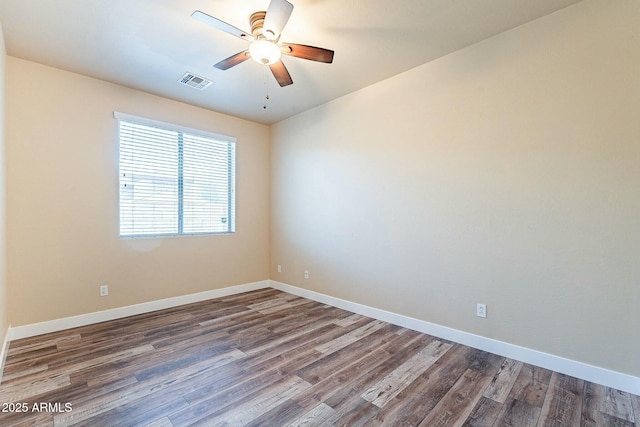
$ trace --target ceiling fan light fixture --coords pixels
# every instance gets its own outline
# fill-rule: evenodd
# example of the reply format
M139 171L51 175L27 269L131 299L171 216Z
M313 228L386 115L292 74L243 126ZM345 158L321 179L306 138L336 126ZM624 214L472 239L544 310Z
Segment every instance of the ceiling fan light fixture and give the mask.
M252 42L249 47L249 52L251 57L257 62L262 64L269 65L273 64L280 60L282 53L280 47L274 43L268 40L260 39Z

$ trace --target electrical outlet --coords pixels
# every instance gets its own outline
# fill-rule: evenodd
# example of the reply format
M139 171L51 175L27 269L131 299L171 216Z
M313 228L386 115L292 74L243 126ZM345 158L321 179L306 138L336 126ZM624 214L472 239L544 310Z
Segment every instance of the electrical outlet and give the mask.
M100 285L100 295L101 297L110 295L109 294L108 285Z
M278 264L277 267L277 272L280 273L282 272L282 268L280 264Z
M486 318L487 316L487 308L485 304L478 303L477 305L477 309L476 313L478 317Z
M309 272L308 270L304 270L304 277L305 279L309 279Z

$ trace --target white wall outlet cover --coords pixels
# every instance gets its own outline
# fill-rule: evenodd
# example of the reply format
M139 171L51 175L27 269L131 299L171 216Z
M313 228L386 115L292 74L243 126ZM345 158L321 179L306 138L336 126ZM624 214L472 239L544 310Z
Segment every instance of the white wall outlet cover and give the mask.
M486 306L487 305L478 303L477 306L477 310L476 315L479 317L486 318L487 315L487 311Z

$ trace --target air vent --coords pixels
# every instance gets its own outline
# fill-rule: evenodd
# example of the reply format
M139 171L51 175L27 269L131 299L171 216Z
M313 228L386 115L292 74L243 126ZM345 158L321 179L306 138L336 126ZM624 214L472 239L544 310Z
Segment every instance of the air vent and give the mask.
M185 73L179 80L180 83L185 85L199 90L203 90L213 82L202 77L196 75L192 73Z

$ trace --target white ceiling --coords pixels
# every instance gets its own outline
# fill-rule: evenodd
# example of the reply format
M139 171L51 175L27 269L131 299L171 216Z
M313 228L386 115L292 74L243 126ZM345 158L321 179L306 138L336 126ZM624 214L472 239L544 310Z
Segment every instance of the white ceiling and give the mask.
M334 64L325 64L284 56L284 61L294 81L293 85L280 88L267 68L253 61L247 61L224 72L212 67L218 61L247 48L245 41L204 25L190 16L193 11L200 10L249 32L248 16L255 11L267 9L268 0L0 0L0 16L8 54L17 57L90 76L253 121L270 124L447 54L575 3L580 0L293 0L294 10L282 36L284 41L335 49ZM176 83L185 72L191 72L214 81L207 89L201 91ZM266 91L269 95L266 111L263 107Z

